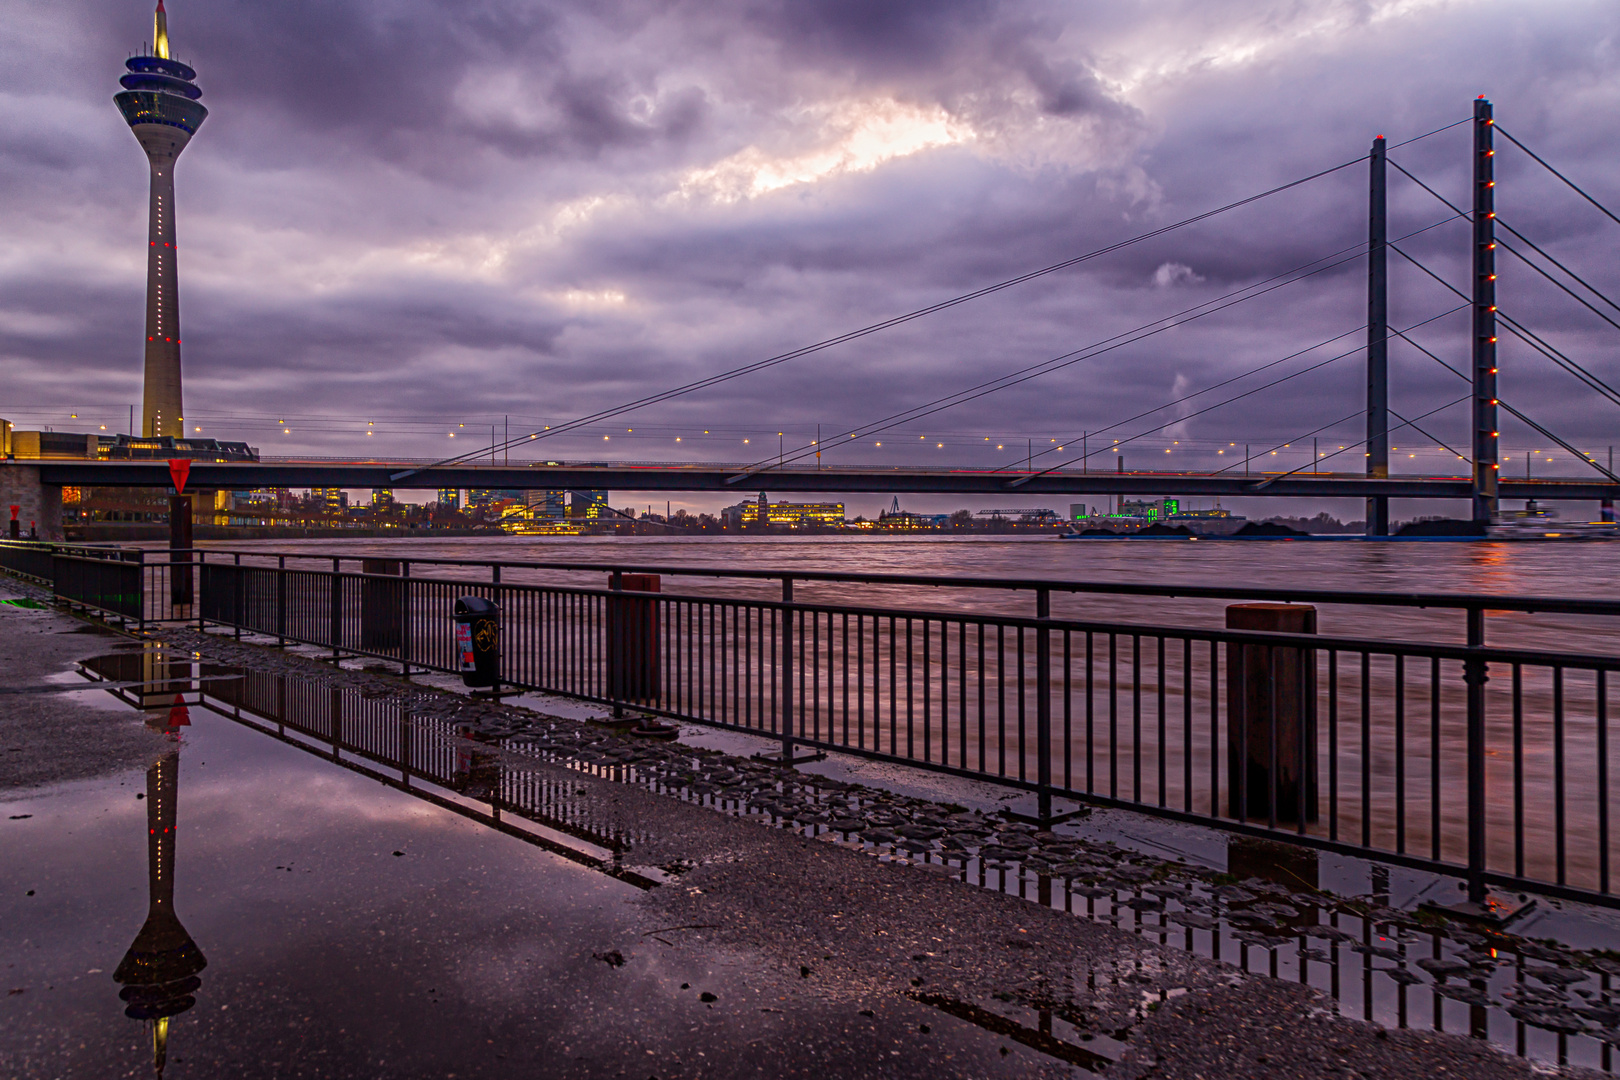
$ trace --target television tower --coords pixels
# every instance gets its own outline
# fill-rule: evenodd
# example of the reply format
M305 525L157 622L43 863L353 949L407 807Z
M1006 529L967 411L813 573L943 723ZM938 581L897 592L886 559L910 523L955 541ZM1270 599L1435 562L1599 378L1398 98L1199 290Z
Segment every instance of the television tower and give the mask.
M150 53L129 58L115 102L148 157L151 172L142 437L181 436L185 433L182 400L173 170L178 157L207 115L193 68L171 58L163 0L158 0L154 18L154 34Z

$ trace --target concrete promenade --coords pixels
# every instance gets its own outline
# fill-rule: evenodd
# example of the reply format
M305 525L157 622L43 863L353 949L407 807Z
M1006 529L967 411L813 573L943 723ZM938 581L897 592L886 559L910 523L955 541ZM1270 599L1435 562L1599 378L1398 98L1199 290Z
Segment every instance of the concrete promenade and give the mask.
M671 870L662 884L612 901L614 922L533 924L537 900L494 890L463 912L474 871L450 865L423 867L405 930L416 953L445 952L513 979L532 950L543 951L590 989L576 993L476 994L436 985L436 1014L446 1030L490 1027L449 1075L427 1064L433 1031L397 1029L386 1046L345 1046L326 1026L298 1022L300 1005L271 994L247 1002L262 956L204 939L216 957L194 1009L175 1021L186 1063L169 1075L455 1076L1085 1076L1141 1078L1497 1078L1589 1074L1531 1066L1477 1039L1385 1029L1337 1017L1332 1001L1316 993L895 860L889 861L562 765L568 746L606 746L602 727L466 698L377 672L349 670L219 636L165 630L165 646L239 669L291 675L300 685L360 691L370 701L396 702L415 723L450 720L493 736L540 731L554 752L544 760L487 746L509 769L570 786L573 806L599 829L633 838L620 862ZM65 694L75 661L141 643L57 612L0 606L0 797L11 805L139 772L173 745L143 725L143 716ZM152 1075L149 1060L94 1061L96 1050L63 1045L49 990L15 969L0 1004L0 1072L7 1076ZM357 918L342 968L328 974L345 996L374 1004L418 990L373 960L376 930ZM461 919L491 917L507 927L508 949L490 954L456 944ZM50 890L9 857L0 876L8 893L40 888L27 903L51 904ZM760 767L711 753L699 758L705 769L738 777ZM0 820L0 852L41 820ZM39 593L0 579L0 599ZM108 983L106 1016L126 1021ZM543 1031L522 1026L541 1012L555 1018ZM721 972L706 992L691 971ZM678 759L679 747L663 747L648 762ZM22 946L0 923L6 953ZM1066 1036L1044 1038L1054 1016ZM49 956L28 961L48 972Z

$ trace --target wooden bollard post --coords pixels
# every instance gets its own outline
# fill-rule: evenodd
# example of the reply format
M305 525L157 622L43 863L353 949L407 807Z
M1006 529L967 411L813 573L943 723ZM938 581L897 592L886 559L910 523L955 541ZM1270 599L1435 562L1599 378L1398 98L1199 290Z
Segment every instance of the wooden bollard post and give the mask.
M1250 820L1276 820L1298 824L1302 794L1307 822L1318 820L1316 678L1314 650L1250 644L1227 643L1227 671L1229 815ZM1312 634L1317 632L1316 608L1309 605L1253 603L1227 606L1226 625L1228 630Z

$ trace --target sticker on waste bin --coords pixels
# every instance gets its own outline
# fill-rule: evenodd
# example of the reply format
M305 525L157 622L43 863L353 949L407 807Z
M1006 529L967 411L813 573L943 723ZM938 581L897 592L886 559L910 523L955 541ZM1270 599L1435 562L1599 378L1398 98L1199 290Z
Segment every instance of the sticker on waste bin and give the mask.
M475 670L475 659L473 647L472 626L466 622L457 622L455 628L456 644L460 659L459 668L460 672L469 672Z

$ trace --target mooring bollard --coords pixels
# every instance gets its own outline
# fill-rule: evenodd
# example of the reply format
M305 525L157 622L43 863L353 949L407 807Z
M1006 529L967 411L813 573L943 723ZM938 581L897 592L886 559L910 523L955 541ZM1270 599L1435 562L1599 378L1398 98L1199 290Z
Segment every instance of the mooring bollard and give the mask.
M1316 745L1316 678L1314 650L1253 644L1227 643L1227 674L1229 815L1239 818L1300 823L1299 812L1303 804L1305 822L1317 821L1318 769ZM1309 605L1254 603L1227 606L1226 625L1228 630L1316 634L1316 609Z
M660 683L660 630L658 601L652 597L613 595L607 601L608 671L608 696L617 701L644 701L658 696ZM619 574L617 589L622 593L659 593L661 577L651 574ZM611 578L609 587L614 588Z
M402 640L401 625L403 610L402 595L403 581L386 579L401 576L401 564L399 560L368 558L362 560L362 573L379 576L362 578L360 603L361 615L360 642L361 650L379 652L399 649ZM341 578L334 573L334 588L338 587Z

